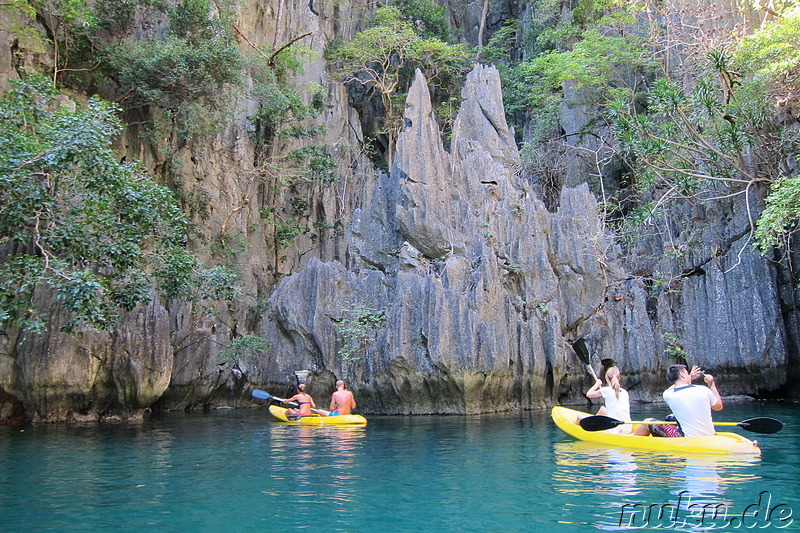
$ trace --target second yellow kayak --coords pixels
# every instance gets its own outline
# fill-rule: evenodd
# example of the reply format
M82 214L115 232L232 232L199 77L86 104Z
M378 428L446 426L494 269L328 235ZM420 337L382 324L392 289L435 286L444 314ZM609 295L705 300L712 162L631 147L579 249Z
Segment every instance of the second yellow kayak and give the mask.
M557 406L552 408L551 417L558 427L566 433L580 440L611 445L621 447L665 451L676 451L692 453L737 453L755 455L760 455L760 448L752 441L738 434L729 432L719 432L712 436L670 438L647 436L638 436L630 434L620 434L603 431L592 432L584 430L577 422L579 416L591 416L587 413L563 407Z

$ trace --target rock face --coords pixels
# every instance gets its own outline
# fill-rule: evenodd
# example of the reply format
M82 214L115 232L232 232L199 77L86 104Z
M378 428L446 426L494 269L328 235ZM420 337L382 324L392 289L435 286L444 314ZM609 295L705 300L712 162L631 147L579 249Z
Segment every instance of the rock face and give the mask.
M6 419L14 417L16 403L21 403L27 412L27 417L40 421L88 421L92 420L136 417L144 407L154 404L168 387L173 366L173 351L170 344L167 312L160 304L154 303L126 314L113 333L85 333L78 338L55 330L45 334L21 334L13 341L17 348L0 356L3 389L14 394L2 407ZM52 306L51 317L58 319L58 307Z
M302 238L275 263L286 276L275 286L266 265L276 252L265 244L268 233L257 209L263 200L252 178L254 157L246 118L256 104L241 100L224 132L212 138L208 146L186 145L174 156L187 183L208 193L211 213L205 225L212 236L223 230L240 233L248 251L237 256L245 296L229 308L199 309L185 302L156 302L132 311L112 333L29 336L14 331L0 332L0 420L86 420L139 417L147 408L184 409L253 405L248 392L257 386L282 396L295 381L295 370L309 369L308 390L323 407L337 377L346 379L364 413L470 413L585 401L583 393L591 383L569 344L579 337L587 338L596 370L603 358L614 358L633 399L656 400L665 386L664 371L678 353L716 373L723 394L752 394L779 389L787 383L787 355L800 338L786 335L797 322L796 291L786 273L744 247L743 210L733 203L712 213L697 207L673 214L675 235L686 229L683 220L709 221L698 235L684 237L699 244L678 260L664 260L663 243L642 241L639 255L661 258L633 263L621 255L598 218L596 201L579 169L574 166L551 213L517 171L520 155L504 117L499 76L494 68L477 65L467 79L448 152L443 146L424 77L418 72L408 95L402 130L388 175L376 172L362 151L364 140L357 114L348 104L345 89L326 76L322 59L307 67L304 80L326 87L323 143L340 161L337 188L313 190L310 200L319 212L347 222L343 233L315 242ZM272 7L256 2L241 8L266 15L242 18L241 29L262 44L287 43L300 28L314 32L309 46L321 54L327 39L353 33L357 19L348 3L281 3ZM273 344L264 355L244 357L233 366L219 351L244 333L261 335ZM161 156L131 129L120 141L120 150L155 169ZM643 275L670 269L683 273L661 288L643 282ZM482 3L475 3L468 20L477 20ZM0 74L5 81L11 67L3 63ZM262 27L273 16L277 28Z
M597 216L595 202L586 185L563 189L558 211L551 214L514 173L519 156L504 118L498 74L494 69L477 65L468 77L454 130L452 155L444 150L434 121L426 83L419 71L407 98L404 123L390 175L378 178L370 205L356 210L350 234L347 264L314 262L282 283L270 299L274 310L268 336L274 340L277 368L262 368L261 380L277 382L296 368L309 368L316 375L348 378L365 409L385 413L472 413L579 400L586 385L581 367L567 342L586 336L597 357L613 357L622 369L636 399L650 400L665 388L664 371L675 359L665 356L661 334L680 324L685 337L697 340L685 350L697 355L694 361L727 376L731 394L778 387L785 378L783 329L774 287L753 291L755 280L774 277L766 261L748 256L741 267L726 274L724 265L708 269L707 275L686 278L680 302L666 292L656 296L624 269ZM336 353L343 342L336 325L349 321L345 311L354 304L385 315L385 322L370 332L356 360L346 361Z

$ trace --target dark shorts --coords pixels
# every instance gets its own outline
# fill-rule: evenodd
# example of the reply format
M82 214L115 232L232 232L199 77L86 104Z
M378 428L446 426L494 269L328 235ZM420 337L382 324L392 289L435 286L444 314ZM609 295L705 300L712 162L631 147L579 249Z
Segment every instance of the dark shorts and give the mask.
M672 424L650 424L649 426L651 434L656 437L683 437L684 435L678 425Z

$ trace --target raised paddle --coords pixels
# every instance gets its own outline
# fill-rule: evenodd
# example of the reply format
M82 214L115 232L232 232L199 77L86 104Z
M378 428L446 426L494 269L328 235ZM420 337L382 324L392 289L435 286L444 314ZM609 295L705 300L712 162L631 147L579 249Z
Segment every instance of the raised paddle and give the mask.
M589 373L593 376L596 381L599 379L590 363L590 353L586 344L585 339L582 337L576 340L572 345L573 348L576 353L581 361L586 367Z
M611 429L620 425L627 424L678 424L674 421L637 421L627 422L601 415L587 416L579 421L581 428L587 431L601 431ZM765 434L770 434L778 432L782 429L784 424L780 421L769 417L759 417L737 422L713 422L714 425L721 426L737 426L748 431Z

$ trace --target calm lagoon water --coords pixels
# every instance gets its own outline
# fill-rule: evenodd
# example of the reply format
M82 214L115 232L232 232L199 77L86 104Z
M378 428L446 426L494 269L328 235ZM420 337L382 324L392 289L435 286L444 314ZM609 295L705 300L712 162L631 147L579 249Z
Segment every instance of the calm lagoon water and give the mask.
M427 531L558 531L623 530L630 527L692 531L723 529L800 530L800 405L751 402L727 407L716 420L738 421L755 416L772 416L788 423L780 434L756 437L764 450L760 459L663 454L615 449L575 441L556 428L545 411L462 417L370 417L368 427L298 427L272 422L264 409L156 416L140 424L0 428L0 532L72 531L235 532L275 533L293 530L358 532ZM639 408L634 416L659 415L658 408Z

